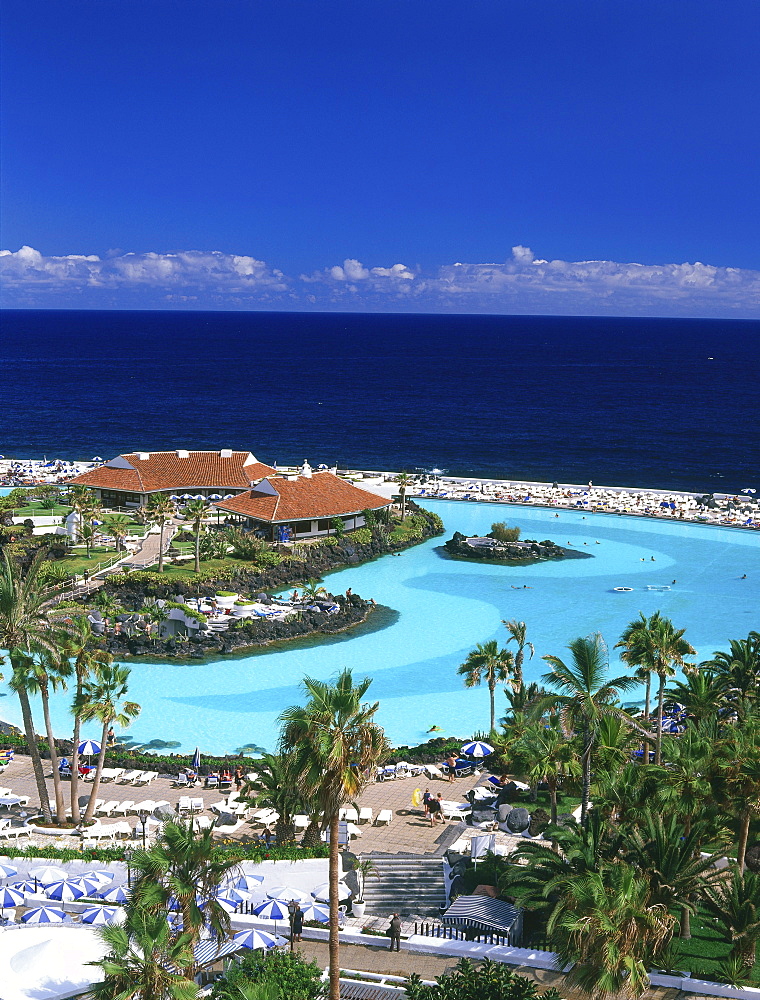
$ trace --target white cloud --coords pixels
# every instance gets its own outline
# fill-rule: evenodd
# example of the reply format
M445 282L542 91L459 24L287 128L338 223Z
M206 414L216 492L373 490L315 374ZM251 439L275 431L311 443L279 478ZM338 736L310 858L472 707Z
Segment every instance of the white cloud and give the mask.
M103 258L93 255L46 256L27 245L15 252L0 250L0 268L5 306L227 308L337 309L405 311L635 315L760 316L760 271L693 263L642 264L607 261L544 260L536 257L530 248L518 244L504 263L447 263L430 274L403 264L368 266L353 257L296 279L252 256L211 251L183 251L169 254L111 251Z

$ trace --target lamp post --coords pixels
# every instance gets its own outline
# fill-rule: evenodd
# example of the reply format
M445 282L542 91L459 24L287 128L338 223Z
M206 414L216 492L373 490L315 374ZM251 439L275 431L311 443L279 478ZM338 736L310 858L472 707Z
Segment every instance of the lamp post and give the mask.
M147 810L141 809L138 814L138 819L140 820L142 827L142 841L143 849L147 848L146 847L146 834L145 829L147 820L150 814Z

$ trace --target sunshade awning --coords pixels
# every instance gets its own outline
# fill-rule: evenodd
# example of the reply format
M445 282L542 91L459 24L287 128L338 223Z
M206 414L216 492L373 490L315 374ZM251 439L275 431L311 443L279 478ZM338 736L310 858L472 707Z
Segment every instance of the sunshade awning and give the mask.
M514 905L487 896L473 895L458 896L441 918L444 924L476 927L505 934L519 935L522 927L522 910Z

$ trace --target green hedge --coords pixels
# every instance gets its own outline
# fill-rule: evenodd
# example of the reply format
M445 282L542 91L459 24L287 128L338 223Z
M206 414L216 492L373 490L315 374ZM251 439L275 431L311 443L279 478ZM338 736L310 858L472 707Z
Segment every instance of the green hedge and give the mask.
M78 849L74 847L68 848L30 845L24 848L9 844L2 847L2 854L9 858L48 858L63 861L77 861L100 862L127 861L129 844L117 847ZM292 861L320 858L327 858L329 854L329 844L320 844L314 848L290 847L267 847L256 844L244 844L236 841L223 839L216 844L215 853L222 857L232 852L243 859L255 862L267 860L277 861L281 860Z

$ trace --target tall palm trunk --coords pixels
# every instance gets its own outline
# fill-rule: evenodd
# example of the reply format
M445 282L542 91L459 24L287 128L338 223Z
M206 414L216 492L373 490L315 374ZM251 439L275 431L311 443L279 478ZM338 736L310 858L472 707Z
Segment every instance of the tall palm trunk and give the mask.
M581 825L585 827L587 818L590 796L591 772L591 760L592 738L587 723L584 727L584 746L582 762L583 769L582 788Z
M302 840L302 846L307 847L313 847L318 846L320 842L321 824L319 820L312 818L309 823L304 833Z
M650 719L651 678L651 674L647 671L645 687L645 711L644 715L645 723L648 728ZM651 748L650 743L645 741L643 745L644 753L644 763L649 765L651 757Z
M662 734L664 703L664 697L666 678L664 673L659 673L658 705L657 720L656 746L655 755L655 766L661 765L662 751Z
M489 680L488 684L490 700L490 728L489 732L494 732L495 728L495 689L496 685L494 680Z
M158 568L158 572L163 572L164 564L164 541L165 521L161 521L160 526L160 538L159 547Z
M338 887L339 879L339 814L336 810L330 817L329 866L329 912L330 916L329 931L329 1000L340 1000L339 928L339 891Z
M25 734L31 759L43 817L46 823L52 823L52 816L39 748L36 739L30 703L27 691L23 688L19 688L18 695L21 708ZM10 659L13 663L13 653Z
M523 686L523 677L522 666L524 658L523 647L518 645L518 649L514 659L513 670L514 681L513 688L516 692L522 690Z
M750 809L745 809L741 816L738 845L737 846L737 862L740 873L743 873L745 868L745 859L748 841L750 827L751 813Z
M93 819L95 808L106 752L106 743L108 730L111 720L106 718L103 723L103 727L101 739L101 746L96 766L96 771L92 789L85 813L81 823L86 824Z
M78 800L79 766L79 753L78 749L80 741L81 717L78 711L74 715L73 744L71 763L71 784L70 793L72 821L76 823L80 818L80 809ZM76 695L74 705L78 704L81 698L84 675L82 671L77 669Z
M681 910L680 927L680 938L686 940L691 938L691 933L690 918L691 914L690 910L687 906L683 906Z
M52 775L56 808L56 819L59 824L66 824L66 809L61 780L58 757L49 709L49 694L47 684L43 683L40 688L40 692L43 709L43 714L50 753L52 769Z
M200 549L200 523L199 522L195 524L196 529L195 546L194 556L195 554L194 570L197 574L200 570L200 557L199 553Z
M558 819L557 794L557 784L555 780L548 779L548 788L550 800L550 816L552 824L556 824Z

